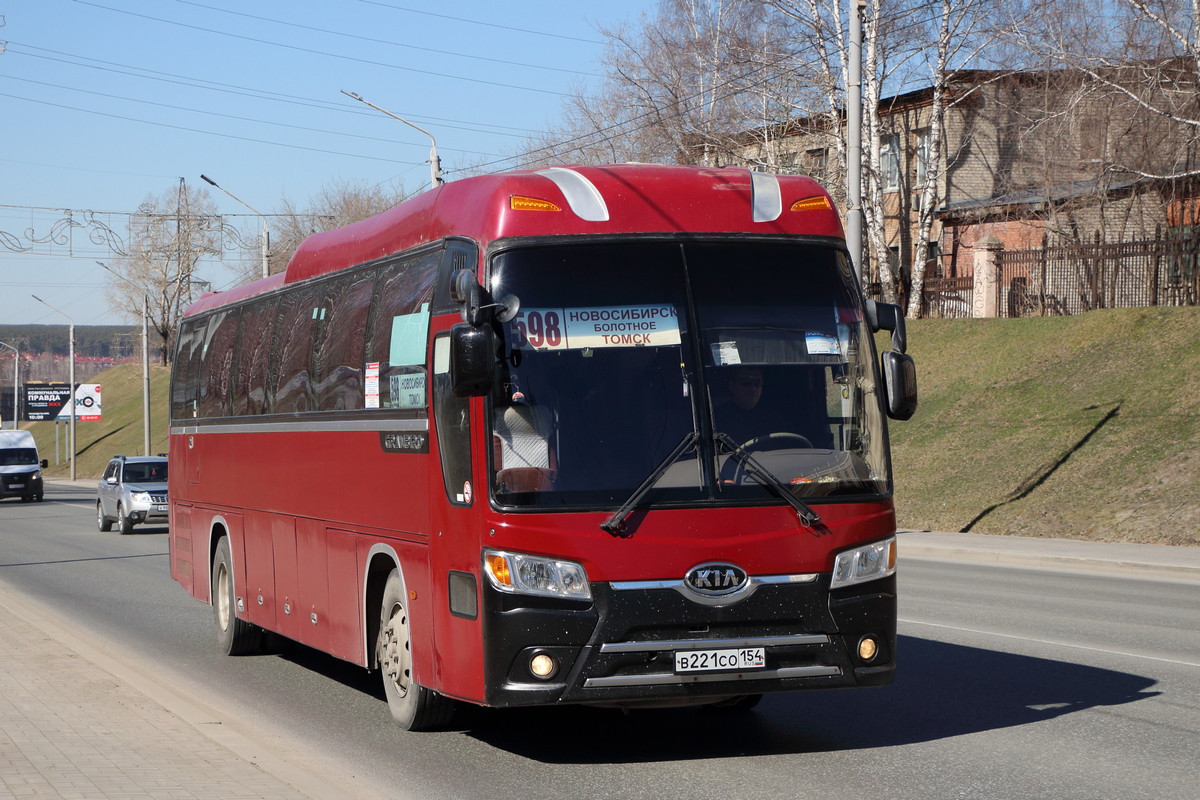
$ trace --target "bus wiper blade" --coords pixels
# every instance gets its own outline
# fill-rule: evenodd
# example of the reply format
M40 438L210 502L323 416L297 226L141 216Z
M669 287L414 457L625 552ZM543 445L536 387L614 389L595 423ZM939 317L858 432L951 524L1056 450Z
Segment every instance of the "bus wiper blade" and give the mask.
M772 473L747 452L742 450L728 434L717 432L714 437L717 442L726 448L730 455L743 465L744 472L757 482L773 491L783 499L794 509L804 527L810 527L820 521L819 515L797 497Z
M674 462L690 449L695 447L700 438L698 432L692 431L684 436L680 442L658 465L615 513L607 520L600 525L602 529L614 536L625 538L632 536L632 532L628 530L625 523L635 506L652 488Z

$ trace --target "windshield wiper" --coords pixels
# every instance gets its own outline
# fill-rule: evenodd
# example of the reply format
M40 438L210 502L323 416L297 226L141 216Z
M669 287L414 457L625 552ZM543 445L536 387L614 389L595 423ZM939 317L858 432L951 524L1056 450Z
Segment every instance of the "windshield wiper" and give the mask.
M767 469L746 451L742 450L728 434L717 432L714 436L715 441L729 452L731 456L740 462L745 473L760 484L772 490L783 499L794 509L804 527L810 527L820 521L820 517L812 509L793 494L771 471Z
M599 526L604 530L614 536L625 538L632 536L632 532L627 529L625 522L637 504L654 486L672 464L690 449L695 448L700 438L698 432L692 431L685 435L678 445L667 455L613 515Z

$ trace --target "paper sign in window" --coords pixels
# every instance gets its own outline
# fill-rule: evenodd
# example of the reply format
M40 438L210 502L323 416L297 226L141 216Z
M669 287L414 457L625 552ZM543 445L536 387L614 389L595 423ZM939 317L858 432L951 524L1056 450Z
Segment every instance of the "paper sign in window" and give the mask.
M429 321L429 303L423 303L419 312L411 314L394 316L392 320L389 360L391 366L424 365Z

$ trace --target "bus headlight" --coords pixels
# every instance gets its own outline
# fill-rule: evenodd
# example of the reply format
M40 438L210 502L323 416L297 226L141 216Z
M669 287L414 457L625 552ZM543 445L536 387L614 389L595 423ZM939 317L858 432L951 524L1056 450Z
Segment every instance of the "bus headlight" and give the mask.
M582 565L575 562L489 549L483 555L484 571L493 587L502 592L591 601L592 597L586 573Z
M894 536L883 541L859 547L839 553L835 559L830 589L835 589L883 578L891 575L895 572L896 554L896 541Z

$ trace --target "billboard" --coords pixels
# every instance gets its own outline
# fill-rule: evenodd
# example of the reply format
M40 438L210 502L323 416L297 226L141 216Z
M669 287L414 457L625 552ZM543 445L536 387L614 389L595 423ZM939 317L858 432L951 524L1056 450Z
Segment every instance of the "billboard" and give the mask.
M80 384L76 386L75 403L71 403L71 395L68 385L64 383L47 383L45 384L26 384L25 420L32 421L58 420L69 421L73 410L78 407L76 421L101 421L101 384Z
M31 421L55 420L70 398L71 393L67 383L40 383L36 384L26 383L25 388L25 412L24 419Z

